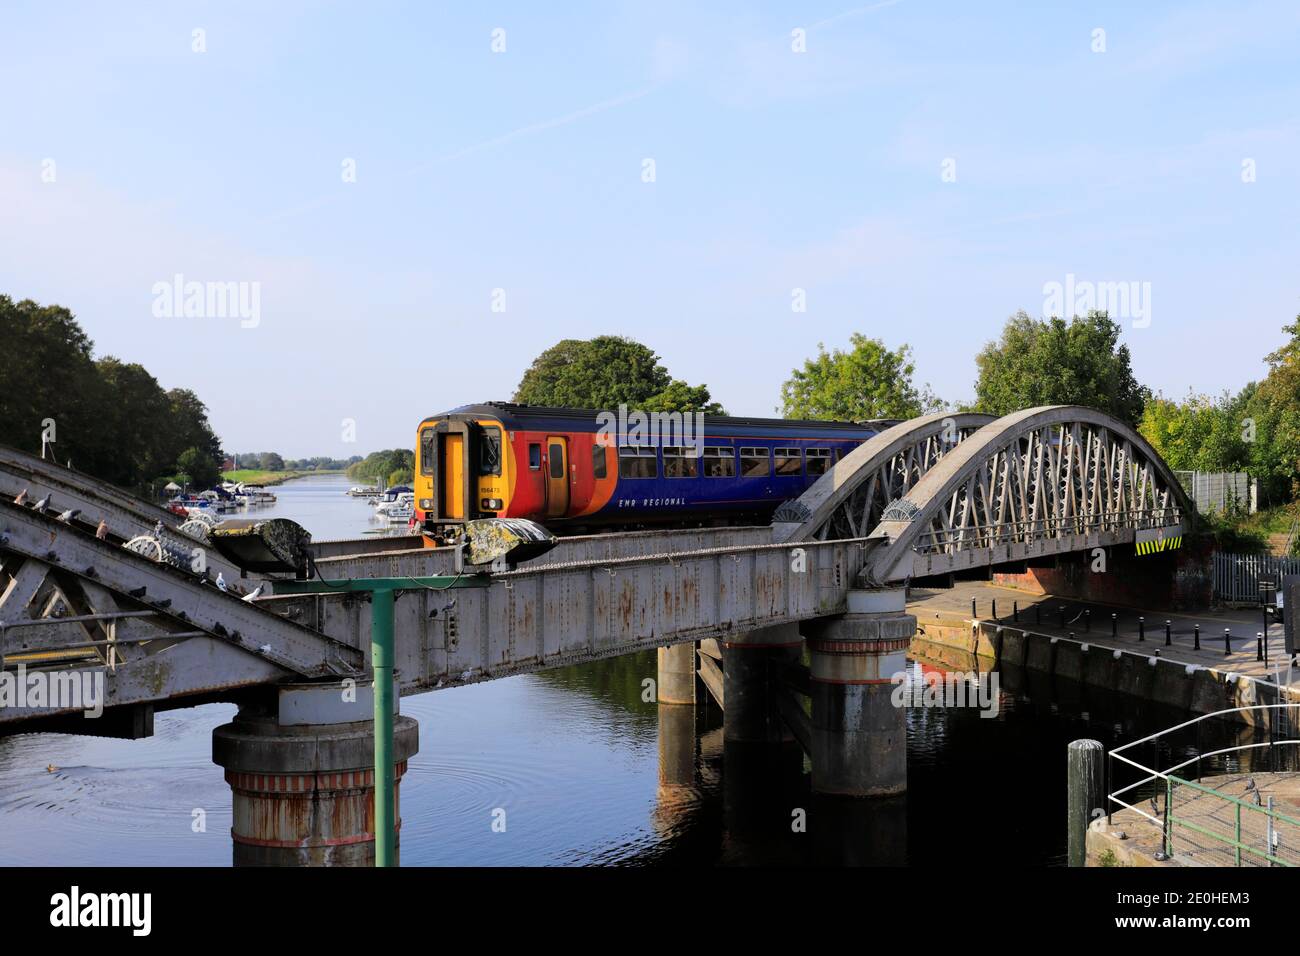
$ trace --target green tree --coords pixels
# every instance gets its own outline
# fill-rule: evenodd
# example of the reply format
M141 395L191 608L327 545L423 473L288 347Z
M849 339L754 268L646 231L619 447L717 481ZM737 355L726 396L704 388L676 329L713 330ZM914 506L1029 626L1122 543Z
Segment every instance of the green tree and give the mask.
M693 387L682 381L672 379L655 352L643 344L624 337L605 335L588 340L566 339L544 351L525 372L515 392L514 401L535 405L613 410L622 404L639 410L680 411L704 410L722 415L721 406L711 402L707 386Z
M195 488L202 489L210 488L220 480L219 468L205 450L192 447L181 453L177 460L177 467L181 473L189 476L189 480Z
M31 451L39 450L46 421L53 421L56 457L89 474L126 487L144 490L154 478L174 473L182 453L194 449L215 467L220 462L220 443L207 421L206 408L193 392L183 389L164 390L144 367L109 356L94 360L92 343L68 309L0 296L0 337L4 350L0 387L0 441ZM212 470L199 467L199 476L208 477Z
M192 447L198 448L219 464L224 457L220 440L214 432L208 419L208 411L206 406L192 390L175 388L166 393L170 409L170 417L167 429L168 447L176 451Z
M79 469L95 474L112 465L115 450L113 437L99 425L99 416L105 406L105 395L92 356L93 344L68 309L60 306L42 306L31 300L16 301L0 294L0 346L3 350L3 368L0 374L0 442L31 452L38 452L52 420L56 455L61 462L72 460Z
M1300 315L1282 330L1290 337L1281 348L1265 357L1270 370L1263 382L1246 386L1240 403L1243 413L1243 429L1248 432L1252 471L1264 487L1266 500L1272 502L1286 500L1300 493Z
M1008 319L999 342L989 342L977 357L976 410L998 416L1038 405L1075 404L1100 409L1134 426L1139 422L1150 391L1138 384L1132 372L1129 347L1117 344L1121 327L1103 312L1092 311L1085 318L1035 320L1022 311Z
M851 349L828 352L820 342L817 357L805 361L803 368L793 370L790 378L782 386L782 413L787 418L825 419L851 421L878 418L910 418L942 407L942 403L932 395L927 387L917 389L912 380L914 369L910 347L904 344L896 350L889 350L881 340L854 333L850 338Z
M375 481L381 478L387 479L394 473L399 471L413 475L414 455L411 449L391 449L371 453L363 459L349 466L347 470L348 476L354 479Z
M640 407L643 411L674 412L689 412L702 411L708 414L726 414L717 402L710 401L710 393L706 385L691 386L682 380L673 380L668 386L642 403Z
M171 441L173 428L170 400L156 380L142 365L124 362L112 356L106 356L95 363L105 391L111 398L101 410L101 425L121 449L130 451L107 463L98 473L99 477L121 485L134 486L155 477L175 472L179 455L194 444L178 445Z
M1204 395L1191 394L1180 403L1158 396L1148 399L1138 429L1172 468L1183 470L1222 471L1243 470L1249 462L1249 448L1243 437L1237 399L1227 393L1216 401Z

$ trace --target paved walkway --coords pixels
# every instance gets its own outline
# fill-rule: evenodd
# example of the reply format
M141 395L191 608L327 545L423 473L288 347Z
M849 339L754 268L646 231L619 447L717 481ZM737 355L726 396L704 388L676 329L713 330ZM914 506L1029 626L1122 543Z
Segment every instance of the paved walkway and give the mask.
M1268 632L1268 665L1257 660L1257 635L1264 631L1263 612L1255 613L1242 609L1216 610L1191 613L1128 608L1033 593L986 582L960 582L952 589L912 589L908 609L921 623L938 619L971 621L973 599L979 620L999 622L1050 635L1076 638L1097 646L1135 650L1191 664L1232 671L1242 675L1300 684L1300 665L1288 676L1281 622L1272 624ZM1225 655L1224 629L1229 628L1231 655ZM1199 623L1201 650L1194 650L1194 630ZM1145 618L1145 641L1139 641L1139 618ZM1171 645L1165 645L1165 622L1170 621ZM1111 615L1116 614L1116 636L1112 638Z

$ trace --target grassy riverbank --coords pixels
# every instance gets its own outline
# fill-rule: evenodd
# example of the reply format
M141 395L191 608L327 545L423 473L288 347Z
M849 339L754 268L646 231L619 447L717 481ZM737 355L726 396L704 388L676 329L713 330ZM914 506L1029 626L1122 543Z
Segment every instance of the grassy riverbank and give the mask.
M342 471L317 470L299 471L280 471L276 472L251 469L242 469L222 473L222 479L227 481L266 486L278 485L293 479L316 475L342 475Z

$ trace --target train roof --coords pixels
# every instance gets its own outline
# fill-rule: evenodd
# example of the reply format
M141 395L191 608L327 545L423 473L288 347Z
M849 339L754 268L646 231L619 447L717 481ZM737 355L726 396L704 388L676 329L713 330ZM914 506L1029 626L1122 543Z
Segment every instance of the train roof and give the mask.
M517 429L572 426L582 424L594 426L602 410L529 405L503 402L489 402L462 406L441 414L471 415L498 418L507 429ZM715 415L706 414L703 419L707 431L758 429L798 429L821 432L843 432L846 438L869 432L874 433L898 423L900 419L879 419L857 422Z

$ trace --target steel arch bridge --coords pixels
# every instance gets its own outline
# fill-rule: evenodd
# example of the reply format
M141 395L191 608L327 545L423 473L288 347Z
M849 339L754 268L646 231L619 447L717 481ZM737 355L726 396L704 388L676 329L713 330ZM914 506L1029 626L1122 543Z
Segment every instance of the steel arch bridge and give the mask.
M866 537L860 584L879 588L918 577L1134 542L1140 536L1176 536L1186 532L1194 508L1170 468L1136 431L1105 413L1081 406L1041 406L997 418L969 414L933 415L900 423L860 446L795 502L783 507L774 518L774 540L786 542Z

